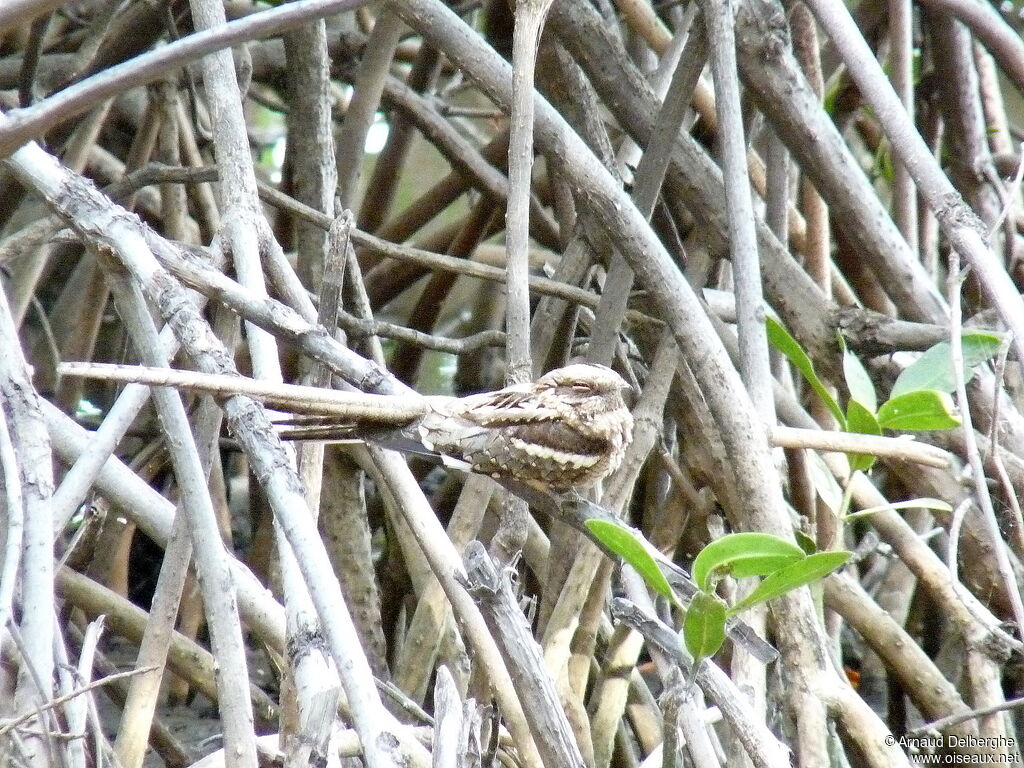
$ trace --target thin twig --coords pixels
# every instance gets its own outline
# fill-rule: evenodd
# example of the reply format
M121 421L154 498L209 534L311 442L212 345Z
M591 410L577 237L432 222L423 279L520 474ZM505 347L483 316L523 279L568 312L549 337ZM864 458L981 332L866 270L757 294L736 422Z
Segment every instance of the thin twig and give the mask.
M1006 190L1002 190L998 187L995 188L1003 195L1004 203L997 218L992 224L990 228L990 236L994 235L1013 210L1015 201L1016 194L1019 192L1024 181L1024 142L1019 147L1019 154L1021 158L1016 171L1014 177Z
M495 330L482 331L460 338L451 338L428 333L396 324L378 320L365 320L354 316L346 312L339 312L338 317L339 325L353 336L358 337L374 335L393 339L408 344L456 355L468 354L484 348L501 346L506 342L506 332Z
M40 707L39 711L52 709L60 706L78 696L85 694L109 684L119 681L132 676L149 673L159 668L155 666L146 666L116 674L94 681L68 694L53 699ZM0 736L4 735L25 722L37 716L38 712L31 712L9 721L0 726Z
M846 453L860 453L904 460L942 469L948 469L954 466L954 457L947 452L930 445L915 442L908 439L845 432L804 429L777 426L772 428L770 438L774 446L786 448L805 448Z
M925 724L911 729L907 731L907 736L916 736L933 733L939 733L953 725L972 719L1024 706L1024 697L1007 700L997 705L972 710L968 712L954 714Z

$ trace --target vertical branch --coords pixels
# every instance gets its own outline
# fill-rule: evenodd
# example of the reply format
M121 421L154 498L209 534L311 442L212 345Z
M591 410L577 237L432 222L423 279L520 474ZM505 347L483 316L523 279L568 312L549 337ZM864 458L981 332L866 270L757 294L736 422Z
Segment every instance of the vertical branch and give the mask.
M54 670L53 643L53 535L50 520L50 500L53 489L50 442L40 413L40 399L32 385L29 367L22 353L15 325L5 296L0 293L0 346L5 352L0 357L0 418L5 419L17 462L18 484L24 511L21 559L21 609L20 634L25 645L15 698L15 706L19 714L37 709L37 693L47 700L51 697ZM35 733L26 736L23 743L24 752L33 766L46 766L55 755L50 755L46 737ZM47 724L40 720L35 727L46 730ZM44 689L37 692L37 681Z
M175 516L174 527L166 547L150 611L150 619L147 623L136 661L138 667L154 666L153 670L134 677L130 683L114 748L117 759L122 768L138 768L142 763L148 743L174 625L191 558L192 550L185 514Z
M204 57L202 61L204 88L213 125L212 136L221 178L221 200L224 211L228 214L237 208L253 207L258 199L255 175L249 152L246 123L242 103L242 95L237 81L231 49L222 49ZM225 12L222 4L213 0L191 0L190 5L197 31L212 29L226 24ZM255 214L259 208L255 208L250 212Z
M18 459L6 418L0 415L0 470L3 474L4 499L3 508L3 551L0 555L0 628L6 627L12 612L13 602L20 566L24 531L25 511L18 470Z
M389 68L401 35L405 27L395 14L387 10L382 10L368 39L358 73L353 85L353 94L338 139L336 150L338 173L338 195L344 208L354 208L362 166L366 136L379 106Z
M993 162L986 135L988 131L979 91L979 82L972 49L973 38L969 29L950 15L939 11L925 15L932 45L932 56L939 83L938 103L942 110L946 128L945 140L949 150L949 176L972 209L989 228L998 219L1001 203L992 181L995 175Z
M831 245L828 206L810 181L805 176L801 186L801 209L804 214L806 225L805 268L827 297L832 294L831 259ZM791 20L794 53L807 79L809 85L820 101L825 91L819 51L817 32L813 17L805 5L800 3L792 11ZM825 415L815 413L816 417Z
M537 52L544 21L552 0L516 0L512 58L512 99L510 113L510 133L508 153L509 185L506 218L506 383L525 383L533 378L530 338L529 254L529 220L533 159L534 81ZM494 553L501 561L508 562L526 541L528 508L525 501L507 495L504 500L500 528L492 543Z
M440 666L437 671L434 693L435 719L433 735L433 765L437 768L458 768L460 753L464 753L465 747L461 741L464 723L463 703L456 686L453 676L446 666Z
M153 671L131 678L122 710L123 714L114 745L115 754L123 768L137 768L141 766L149 743L162 682L183 593L190 574L189 568L193 550L187 515L183 511L176 516L165 549L147 623L140 643L136 663L138 667L153 667ZM196 443L200 460L208 481L213 457L222 422L221 412L211 398L205 398L195 421ZM166 327L160 337L161 349L176 348L175 344L167 345L167 337L172 337L171 329ZM163 196L164 207L173 204L176 195ZM176 125L176 108L171 108L169 119ZM231 327L236 329L237 321L230 318ZM227 311L220 307L222 316Z
M890 65L893 88L907 112L908 117L913 121L915 112L913 74L913 8L910 0L889 0L889 33L891 53ZM913 180L905 163L896 161L894 165L893 193L894 220L914 253L918 252L917 196Z
M375 232L386 219L389 214L399 186L400 173L413 145L413 139L416 135L413 122L407 114L397 111L390 117L388 137L376 161L372 174L368 180L364 197L356 219L363 230L370 232ZM436 48L423 45L405 83L416 92L428 92L441 70L441 57Z
M740 373L758 414L765 424L774 424L774 403L772 393L772 383L763 313L763 301L757 239L746 158L746 146L740 104L734 29L734 8L731 0L704 0L702 7L708 38L713 79L716 93L716 110L719 122L718 146L725 188L730 250L734 276L740 355Z
M334 154L329 55L325 22L319 21L289 33L285 39L286 62L292 87L289 95L288 146L291 157L292 182L297 198L324 214L332 213L337 181ZM285 541L278 530L285 583L294 585L288 591L290 645L295 648L282 683L281 738L287 766L296 767L327 759L333 714L341 694L338 676L322 649L308 642L312 632L320 632L314 607ZM336 294L327 284L338 276L335 268L328 274L329 264L338 251L330 247L331 235L305 222L296 222L298 270L305 285L321 291L321 319L337 320ZM319 443L305 443L296 449L296 463L309 512L315 520L319 511L323 471L324 445ZM314 366L310 383L318 387L330 382L322 366ZM264 242L270 253L276 253L276 243ZM333 337L334 325L325 322L328 334Z
M650 221L652 217L677 135L688 111L693 92L707 58L707 39L703 30L688 24L676 34L659 63L653 86L663 102L645 150L639 159L633 178L632 198L638 210ZM597 310L589 359L606 364L612 359L634 280L633 272L619 253L613 258ZM630 141L625 149L639 149ZM695 13L696 6L691 6L691 13ZM624 152L620 150L620 162Z
M221 179L220 194L226 250L231 254L239 280L243 285L259 294L267 293L259 257L259 237L261 217L255 174L250 154L241 90L237 81L231 49L224 49L202 58L204 90L211 117L214 148ZM279 379L276 344L272 336L251 323L245 323L246 335L256 377ZM197 30L212 29L226 24L225 12L221 3L214 0L191 0L190 5Z
M293 197L327 215L332 215L337 183L337 172L334 158L330 66L325 22L319 21L284 35L286 65L289 85L287 124L288 129L287 142ZM322 229L304 221L296 221L295 226L298 275L310 290L318 290L327 235Z
M766 149L765 164L766 183L765 192L765 222L784 247L789 247L789 231L788 226L790 194L790 169L789 154L783 142L777 133L772 132L767 139L768 145Z
M532 371L529 336L530 304L528 285L529 261L529 215L531 180L533 161L534 83L536 59L540 36L551 0L517 0L515 7L515 23L513 37L513 57L511 119L508 160L509 166L509 192L506 216L506 238L507 260L506 266L507 294L506 322L507 340L507 365L506 378L509 384L531 381Z

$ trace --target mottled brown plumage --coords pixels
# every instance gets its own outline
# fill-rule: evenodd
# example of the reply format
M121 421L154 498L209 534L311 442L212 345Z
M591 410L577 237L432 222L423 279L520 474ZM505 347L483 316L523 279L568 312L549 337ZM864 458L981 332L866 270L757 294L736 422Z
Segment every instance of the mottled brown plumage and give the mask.
M608 367L591 364L575 364L549 372L535 382L462 398L430 398L433 411L411 425L423 446L441 455L447 463L497 478L514 479L538 487L558 491L591 487L620 465L625 449L631 440L633 420L621 394L628 384Z
M631 439L633 420L621 394L628 384L607 366L586 363L570 365L547 373L533 383L513 385L495 391L459 398L437 396L425 398L430 412L405 426L378 425L368 421L345 425L304 426L282 430L281 436L290 439L361 439L404 452L438 457L448 466L501 479L515 480L543 490L563 491L591 487L617 468Z

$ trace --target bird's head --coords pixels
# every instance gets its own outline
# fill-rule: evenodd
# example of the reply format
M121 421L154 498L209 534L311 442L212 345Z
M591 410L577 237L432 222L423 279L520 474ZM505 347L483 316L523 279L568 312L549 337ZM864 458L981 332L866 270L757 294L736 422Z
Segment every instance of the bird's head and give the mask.
M607 366L589 363L577 363L553 370L545 374L537 380L537 386L555 391L566 404L603 402L607 408L621 407L623 403L622 396L623 391L629 389L628 383L618 374Z
M618 373L606 366L593 363L576 363L553 370L545 374L538 379L538 384L559 388L567 388L594 394L603 394L622 391L629 388L628 384Z

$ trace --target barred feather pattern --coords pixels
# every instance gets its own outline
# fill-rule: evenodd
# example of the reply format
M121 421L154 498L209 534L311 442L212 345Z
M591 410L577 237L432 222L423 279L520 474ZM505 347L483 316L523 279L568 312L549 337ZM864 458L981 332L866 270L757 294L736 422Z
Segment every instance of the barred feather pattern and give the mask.
M559 491L592 487L619 466L632 435L633 419L622 397L628 384L612 369L597 364L574 364L549 372L535 382L462 398L431 398L432 411L414 425L419 440L429 450L439 453L446 463L499 479L510 478L541 488Z

